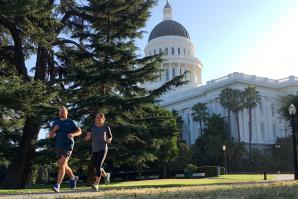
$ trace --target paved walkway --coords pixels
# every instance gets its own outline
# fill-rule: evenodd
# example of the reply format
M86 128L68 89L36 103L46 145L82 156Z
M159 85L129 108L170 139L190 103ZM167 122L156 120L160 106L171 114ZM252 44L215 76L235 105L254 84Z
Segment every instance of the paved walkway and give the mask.
M64 191L63 189L63 193L55 193L51 191L47 192L39 193L21 194L9 195L0 195L0 199L36 199L57 198L72 198L95 197L98 199L105 196L105 192L112 190L119 190L119 188L114 188L116 189L105 190L101 192L94 192L89 189L84 189ZM224 183L221 185L228 185L253 184L259 184L279 182L286 181L290 181L294 180L294 175L292 174L277 174L275 179L273 180L263 180L259 181L247 182ZM208 184L207 186L211 186L218 185L220 184ZM196 186L205 186L207 185L193 185ZM136 187L132 187L131 189L135 188Z
M279 174L274 176L276 176L276 180L275 178L274 181L287 181L294 180L294 174Z

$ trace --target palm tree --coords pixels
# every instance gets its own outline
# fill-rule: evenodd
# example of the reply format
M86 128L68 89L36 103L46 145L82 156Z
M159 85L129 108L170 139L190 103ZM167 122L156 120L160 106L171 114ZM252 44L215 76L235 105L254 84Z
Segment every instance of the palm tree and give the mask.
M240 143L240 133L239 116L239 112L243 110L243 95L241 91L237 89L226 88L224 89L223 89L220 95L220 103L222 106L228 110L229 118L229 124L230 122L230 112L233 112L236 118L237 131L238 139L238 143Z
M249 124L249 157L251 160L251 151L252 133L252 109L253 109L261 102L261 98L259 92L257 91L255 86L248 86L244 91L243 93L244 97L244 107L248 109L249 117L248 126Z
M199 102L193 106L192 109L193 113L192 111L192 116L194 121L198 121L200 124L200 132L202 133L203 129L202 131L202 122L206 122L207 119L209 115L208 113L208 109L206 103L203 103Z
M222 90L220 94L220 103L223 107L224 108L228 111L228 126L229 136L231 136L231 111L233 104L232 106L231 101L233 89L230 88L226 88Z

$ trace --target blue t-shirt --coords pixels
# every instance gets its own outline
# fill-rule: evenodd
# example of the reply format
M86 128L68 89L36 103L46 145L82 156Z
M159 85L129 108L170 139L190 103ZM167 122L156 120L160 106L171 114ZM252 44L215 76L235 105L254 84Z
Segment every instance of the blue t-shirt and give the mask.
M73 150L74 143L74 139L73 138L69 139L67 136L67 134L73 133L75 131L79 128L77 124L72 120L71 119L61 120L59 119L55 121L54 120L53 127L57 125L59 129L58 130L56 133L56 148L61 148L66 149Z

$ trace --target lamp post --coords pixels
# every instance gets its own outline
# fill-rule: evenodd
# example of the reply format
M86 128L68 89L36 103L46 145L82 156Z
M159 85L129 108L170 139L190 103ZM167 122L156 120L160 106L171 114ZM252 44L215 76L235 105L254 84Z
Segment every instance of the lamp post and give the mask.
M296 141L296 135L295 130L296 132L295 121L296 107L292 104L288 108L291 119L292 134L293 142L293 147L294 163L294 179L297 180L298 180L298 171L297 158Z
M277 151L278 155L278 168L280 168L280 165L279 167L280 163L280 153L281 145L277 144L276 143L275 147ZM280 170L278 170L278 173L280 173Z
M225 171L225 175L227 172L227 167L226 169L227 164L226 163L226 145L223 145L222 147L224 154L224 163Z

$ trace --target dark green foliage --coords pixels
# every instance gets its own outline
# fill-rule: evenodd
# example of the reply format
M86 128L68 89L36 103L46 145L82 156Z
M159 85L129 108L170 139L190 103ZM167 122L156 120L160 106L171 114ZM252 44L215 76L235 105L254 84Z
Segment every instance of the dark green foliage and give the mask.
M257 107L257 105L261 103L261 97L258 91L257 91L255 86L248 86L242 93L244 101L244 108L248 109L249 119L248 123L249 129L249 154L251 160L251 156L252 140L252 110Z
M198 165L207 165L205 164L214 165L218 165L222 164L223 156L222 145L226 144L227 145L228 138L227 133L227 127L223 119L220 115L217 115L213 114L207 120L206 128L204 129L204 133L197 139L195 144L193 147L193 159L197 166Z
M205 173L205 177L216 177L220 175L221 175L221 170L219 166L201 166L203 167L198 167L198 172L201 173Z
M290 105L293 104L298 110L298 95L286 95L288 96L281 97L279 100L279 106L278 110L281 114L281 117L286 120L289 121L290 121L290 119L289 110L288 110ZM295 117L296 125L297 123L297 111Z
M152 105L158 97L175 86L183 85L182 76L177 77L156 90L148 91L140 85L145 82L154 80L158 77L161 60L161 56L156 56L140 58L136 53L135 39L142 37L142 29L149 14L149 10L157 1L143 1L139 0L129 1L119 0L115 1L89 1L81 8L87 12L82 17L81 24L73 24L78 31L73 33L72 37L80 41L80 45L76 47L66 45L62 52L68 55L63 60L73 67L68 70L64 80L72 85L66 94L73 100L69 101L73 106L74 117L80 120L84 129L90 126L93 122L95 114L99 111L106 113L107 123L111 126L114 139L110 148L109 157L107 161L110 167L116 169L131 169L140 171L144 168L148 168L148 164L158 159L164 164L175 158L177 151L177 137L178 133L176 122L171 113ZM80 152L85 155L79 157L88 158L88 150L83 149L84 144L79 142Z
M222 90L220 96L220 103L223 107L227 109L229 114L229 126L230 124L230 112L233 112L235 116L236 120L237 130L237 135L238 143L240 143L240 134L239 113L244 107L244 102L243 95L241 91L237 89L226 88Z
M40 128L45 122L54 113L53 107L61 102L58 96L55 84L55 80L58 76L59 61L55 60L56 57L54 51L59 48L54 48L57 38L69 17L63 19L59 18L66 13L59 11L59 5L54 5L54 1L28 0L9 1L5 0L0 2L0 78L0 88L1 92L0 109L9 111L4 113L2 117L10 119L15 119L20 126L17 131L13 129L0 130L2 134L5 131L12 133L18 132L19 140L16 142L9 142L15 149L5 181L6 188L20 188L24 187L28 178L33 162L35 152L36 142ZM31 69L27 66L25 61L30 58L35 59L36 65Z
M293 170L293 139L291 135L289 135L289 136L281 138L277 138L276 143L277 144L272 145L271 149L272 151L272 160L274 169L278 171L287 172L292 172Z
M206 103L202 103L200 102L196 104L192 107L193 114L192 112L193 119L194 121L198 121L200 124L200 135L203 131L203 125L202 127L203 122L205 123L209 115L208 113L208 109Z
M223 145L226 145L227 165L228 168L240 164L244 157L246 149L243 144L239 144L235 143L233 139L229 138L227 131L227 126L223 118L219 115L213 114L207 120L207 125L205 129L203 134L197 139L195 144L192 147L192 161L197 165L220 165L224 166L224 154L222 148Z
M71 117L79 121L84 130L91 125L96 112L101 111L107 113L108 122L111 126L115 135L114 145L111 146L111 165L117 168L124 165L140 169L147 167L147 163L159 158L163 160L165 164L175 158L177 151L177 131L176 121L170 113L156 108L148 108L164 93L175 87L183 84L183 76L179 76L157 89L148 91L140 86L144 82L153 80L158 77L161 60L160 56L140 58L136 53L135 39L142 37L142 30L149 15L149 9L157 2L153 0L144 1L136 0L127 2L123 0L107 1L91 0L78 3L72 0L53 1L29 0L0 2L0 88L1 94L0 109L5 111L1 117L1 123L6 118L15 118L19 126L14 129L5 128L0 129L2 136L18 134L18 140L6 148L9 152L13 147L17 149L6 178L6 188L20 188L24 187L29 175L34 158L37 154L36 165L44 161L53 161L52 152L53 143L49 141L41 141L37 143L38 134L42 126L48 127L50 118L54 118L56 106L67 105L70 109ZM80 139L75 150L71 163L80 166L88 157L88 148ZM25 61L29 58L36 58L36 65L30 70ZM157 114L156 119L150 117L147 112ZM117 156L123 149L123 160ZM5 164L10 160L2 159ZM134 119L148 118L140 121ZM35 150L38 145L38 152L35 154ZM161 135L155 132L162 131Z

